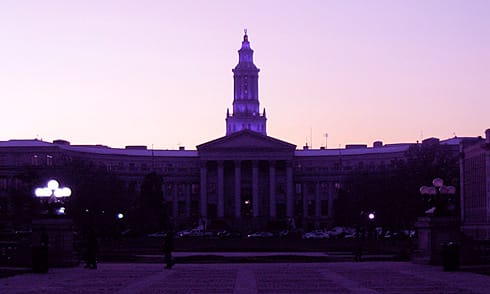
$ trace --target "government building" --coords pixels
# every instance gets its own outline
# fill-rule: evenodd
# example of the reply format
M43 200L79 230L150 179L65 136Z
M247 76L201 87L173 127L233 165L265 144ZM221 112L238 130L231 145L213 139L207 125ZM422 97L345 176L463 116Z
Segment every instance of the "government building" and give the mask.
M198 145L195 150L156 150L141 146L127 146L123 148L112 148L101 145L73 145L63 139L50 142L39 140L9 140L0 142L0 199L8 197L11 190L27 184L18 174L27 168L41 170L46 180L51 176L50 172L62 170L65 165L74 160L90 162L91 166L104 169L122 179L128 189L139 191L144 177L153 171L162 177L163 200L166 208L165 213L178 223L194 223L204 219L207 224L219 223L244 230L258 230L267 228L271 223L281 222L308 230L332 225L335 215L335 203L348 175L360 171L371 173L392 169L397 162L406 160L406 153L410 147L422 143L385 144L376 141L370 146L356 144L337 149L312 149L307 146L300 148L292 144L270 136L267 132L267 119L265 109L260 109L258 90L259 70L253 61L253 52L246 31L239 52L238 64L233 70L234 93L231 111L226 111L226 131L224 136ZM460 153L460 137L446 140L433 139L441 146L456 154Z

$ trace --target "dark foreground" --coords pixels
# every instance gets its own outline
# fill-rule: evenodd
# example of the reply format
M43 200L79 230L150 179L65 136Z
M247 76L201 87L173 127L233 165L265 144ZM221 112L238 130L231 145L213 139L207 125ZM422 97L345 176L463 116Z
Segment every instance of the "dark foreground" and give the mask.
M178 264L170 270L164 270L164 265L156 263L147 264L143 263L130 264L124 263L101 263L97 270L89 270L82 267L50 269L48 274L36 274L28 273L0 279L0 293L209 293L488 293L490 282L489 276L465 272L445 272L439 267L415 264L408 262L339 262L337 263L254 263L210 264Z

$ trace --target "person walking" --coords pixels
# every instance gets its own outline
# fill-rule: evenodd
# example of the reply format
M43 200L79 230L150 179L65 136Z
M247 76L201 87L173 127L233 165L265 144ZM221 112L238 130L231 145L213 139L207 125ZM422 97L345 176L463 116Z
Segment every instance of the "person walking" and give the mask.
M173 231L171 229L166 235L164 240L163 249L164 253L164 257L166 264L165 269L171 269L174 264L172 258L172 252L174 249Z
M49 272L48 271L49 265L49 239L48 235L44 226L41 228L40 243L40 272L45 273Z
M97 269L97 259L98 245L96 235L93 229L90 229L88 234L87 243L87 263L86 268L93 269Z

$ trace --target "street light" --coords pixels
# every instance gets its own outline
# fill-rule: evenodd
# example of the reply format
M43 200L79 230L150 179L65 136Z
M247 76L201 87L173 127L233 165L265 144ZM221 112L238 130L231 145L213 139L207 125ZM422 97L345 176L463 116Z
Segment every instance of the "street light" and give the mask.
M47 202L53 205L56 203L63 203L63 199L71 196L71 189L68 187L60 187L59 182L53 179L48 181L45 187L40 187L36 188L34 192L35 196L41 199L47 199ZM59 207L55 213L59 215L65 215L65 207Z
M445 208L447 213L452 212L455 208L454 204L452 203L453 199L452 199L456 192L456 188L453 186L445 186L444 181L440 178L435 178L432 182L432 186L424 186L420 187L420 192L429 205L431 207L424 213L429 214L440 215L444 213Z

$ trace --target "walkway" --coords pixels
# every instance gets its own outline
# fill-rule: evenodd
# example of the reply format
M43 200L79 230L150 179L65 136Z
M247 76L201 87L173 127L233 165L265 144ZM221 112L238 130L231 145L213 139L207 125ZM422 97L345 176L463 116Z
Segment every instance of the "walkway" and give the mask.
M130 264L102 263L97 270L89 270L82 267L50 269L49 274L26 274L0 279L0 293L80 293L84 292L97 293L248 293L454 293L488 293L490 286L490 277L466 272L445 272L439 267L414 264L407 262L338 262L334 263L285 263L179 264L170 270L164 270L162 264L154 263L150 264L140 263Z

